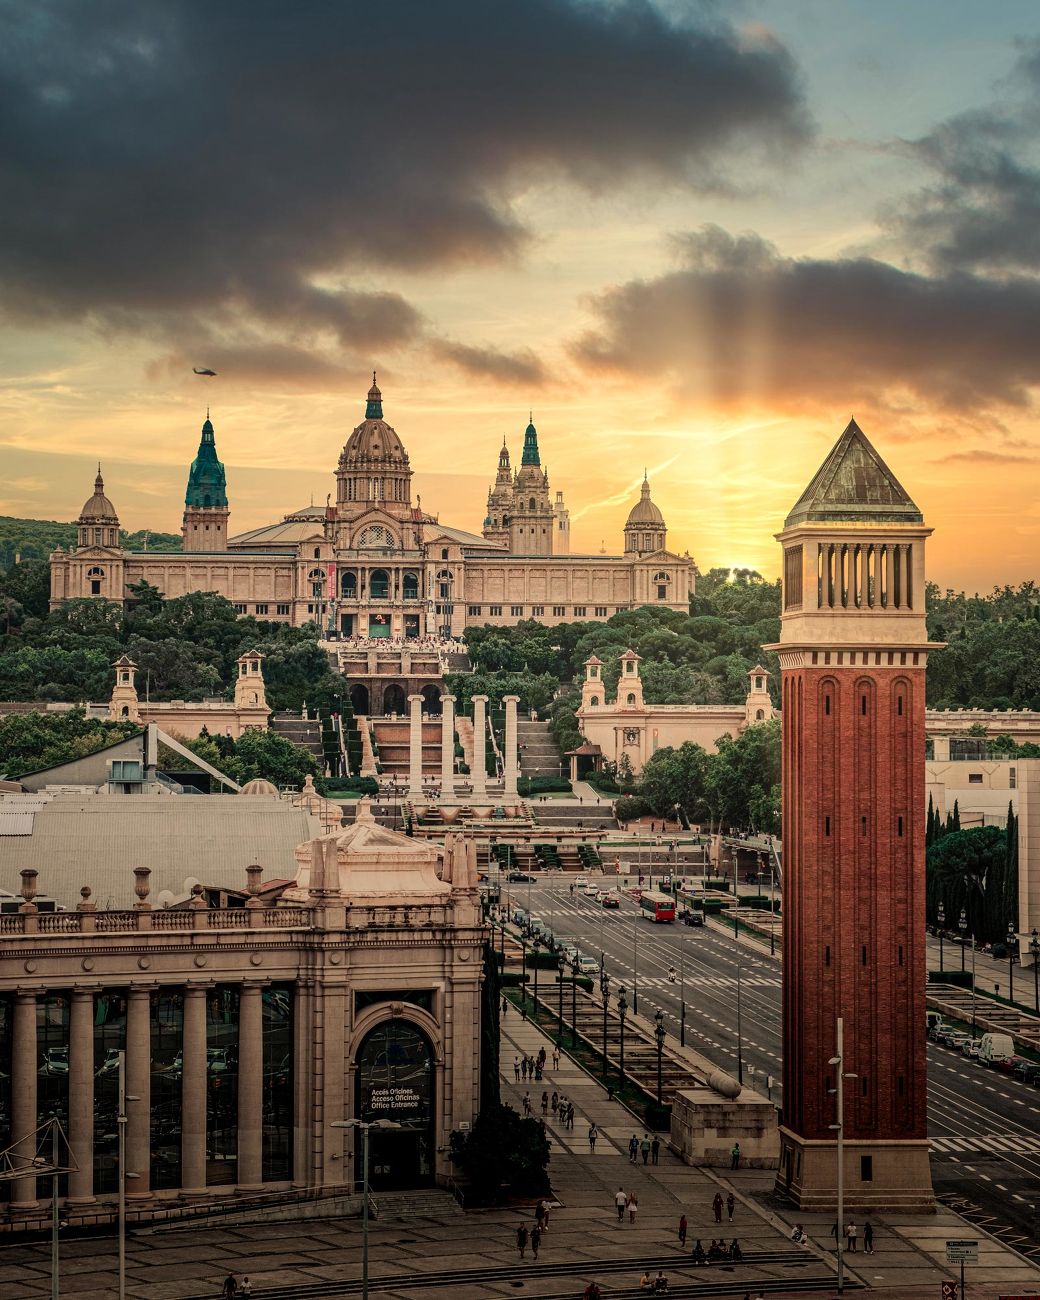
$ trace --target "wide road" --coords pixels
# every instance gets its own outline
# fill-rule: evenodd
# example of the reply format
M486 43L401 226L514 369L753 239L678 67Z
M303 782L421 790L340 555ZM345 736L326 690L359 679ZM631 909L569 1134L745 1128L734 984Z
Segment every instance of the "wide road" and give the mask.
M624 983L631 1006L635 987L640 1014L651 1017L659 1007L671 1032L678 1036L680 1024L680 971L684 972L687 1043L733 1074L737 1073L737 968L739 959L741 980L741 1052L745 1082L764 1092L772 1079L771 1097L781 1103L781 962L759 954L716 929L651 924L626 895L615 912L588 901L579 890L571 897L568 881L508 886L514 905L528 906L560 936L574 936L583 952L598 959L602 949L613 992ZM963 1197L993 1220L985 1225L1024 1250L1032 1243L1040 1259L1037 1206L1040 1202L1040 1091L935 1044L928 1044L929 1133L933 1140L932 1169L936 1192ZM676 971L675 984L669 980L669 967Z

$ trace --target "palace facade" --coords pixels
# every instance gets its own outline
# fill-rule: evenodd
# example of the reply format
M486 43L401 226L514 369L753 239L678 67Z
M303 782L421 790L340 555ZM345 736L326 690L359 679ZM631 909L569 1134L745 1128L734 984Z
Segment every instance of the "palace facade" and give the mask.
M231 599L239 613L297 625L312 622L340 637L408 639L429 636L457 636L468 626L490 624L510 626L528 618L549 624L581 620L604 620L620 610L651 604L686 612L696 579L691 556L668 551L666 524L646 481L625 525L622 555L570 555L569 515L560 490L552 497L533 422L526 428L520 468L514 473L503 445L481 535L443 524L413 501L409 456L399 436L383 417L382 394L373 381L363 421L352 431L335 468L335 490L325 506L311 506L285 515L280 522L229 537L230 507L224 468L217 455L213 423L207 417L189 474L182 525L183 552L128 551L120 545L118 514L105 492L100 466L93 491L79 516L77 544L69 553L60 548L51 555L51 608L71 598L97 597L126 604L133 587L144 580L169 597L210 590Z

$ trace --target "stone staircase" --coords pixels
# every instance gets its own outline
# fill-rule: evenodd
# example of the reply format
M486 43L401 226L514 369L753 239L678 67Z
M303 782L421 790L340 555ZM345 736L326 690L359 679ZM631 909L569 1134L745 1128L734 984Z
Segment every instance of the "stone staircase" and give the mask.
M451 1193L443 1189L429 1188L413 1191L374 1193L372 1199L378 1220L382 1222L412 1218L435 1218L440 1219L463 1215L463 1208Z
M271 730L310 753L323 764L324 758L322 743L321 723L316 719L304 719L296 712L280 712L273 715L271 721Z
M569 830L616 830L617 824L610 804L579 804L550 799L540 803L537 796L531 796L531 810L538 825Z
M560 776L560 755L549 729L549 722L544 722L518 719L517 730L521 774L528 777L541 776Z

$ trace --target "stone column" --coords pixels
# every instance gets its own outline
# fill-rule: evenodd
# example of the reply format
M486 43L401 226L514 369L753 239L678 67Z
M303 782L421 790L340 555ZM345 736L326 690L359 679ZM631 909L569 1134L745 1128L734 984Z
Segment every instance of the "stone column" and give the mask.
M455 738L454 711L455 695L445 694L441 696L442 712L441 761L441 785L440 798L441 802L452 802L455 796L454 749Z
M127 1183L127 1195L133 1197L148 1196L150 1189L150 1162L151 1010L150 1001L152 985L132 986L129 991L126 1032L126 1111L127 1115L126 1152L127 1171L138 1176Z
M423 801L422 776L422 697L419 693L408 696L409 708L409 762L408 797L414 803Z
M241 1190L254 1190L262 1186L263 1061L262 1008L262 984L256 980L242 983L240 990L238 1062L238 1127L237 1184Z
M17 1146L16 1155L30 1161L35 1155L35 1131L37 1124L37 1004L35 991L18 990L16 994L14 1011L11 1094L12 1098L12 1140ZM13 1208L28 1209L36 1205L36 1178L35 1175L11 1181L11 1202Z
M209 986L189 985L185 988L183 1023L182 1066L182 1150L181 1184L184 1192L197 1195L205 1192L207 1172L207 1045L206 996Z
M315 1116L315 1095L313 1085L312 1057L315 1050L315 1033L313 1007L314 980L301 978L294 986L292 1034L293 1046L293 1186L310 1186L317 1176L314 1155Z
M473 719L473 741L471 771L471 776L473 791L472 797L475 802L487 800L486 777L486 707L488 700L487 695L474 695L472 699L474 708Z
M69 1199L80 1204L93 1202L94 1045L93 1022L94 998L93 990L76 988L71 994L69 1058L69 1145L74 1162L80 1167L69 1175Z
M518 695L507 695L502 698L506 708L505 721L503 762L504 766L504 785L503 798L506 803L518 801L517 783L518 779L517 714Z

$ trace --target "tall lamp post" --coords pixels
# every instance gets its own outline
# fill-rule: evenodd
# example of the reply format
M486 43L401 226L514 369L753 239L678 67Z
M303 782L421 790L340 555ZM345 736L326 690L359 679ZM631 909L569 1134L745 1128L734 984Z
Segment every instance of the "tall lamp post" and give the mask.
M944 943L945 907L941 900L938 905L937 916L938 933L940 950L940 973L944 972Z
M526 1011L527 994L526 990L527 972L527 935L525 930L521 930L522 959L521 1005L522 1010Z
M958 927L961 937L961 970L963 974L965 970L965 943L967 927L967 916L966 909L962 907L958 922Z
M117 1155L118 1173L117 1196L118 1244L118 1264L117 1287L118 1300L125 1300L126 1265L126 1183L128 1179L137 1179L141 1175L126 1171L126 1133L128 1121L127 1102L140 1100L137 1096L129 1096L126 1092L126 1050L120 1050L117 1057Z
M655 1015L655 1035L657 1050L657 1099L659 1107L663 1105L662 1064L663 1045L666 1031L665 1030L663 1014L659 1008Z
M558 954L557 981L558 979L558 1040L562 1047L563 1031L563 1001L564 979L564 969L565 965L563 957Z
M843 1134L844 1112L844 1079L858 1077L851 1073L845 1073L843 1067L843 1018L838 1018L836 1028L836 1056L829 1059L829 1064L837 1067L836 1089L831 1090L836 1096L836 1123L829 1126L836 1134L836 1204L837 1290L840 1295L844 1291L844 1273L842 1243L844 1212L844 1143Z
M1014 969L1014 958L1017 948L1018 943L1017 934L1013 922L1009 920L1007 934L1006 938L1007 940L1009 967L1009 1002L1014 1005L1013 973Z
M578 960L576 956L571 959L570 966L571 970L572 1010L571 1036L572 1048L577 1048L576 1002L576 983L579 971Z
M369 1290L369 1138L371 1129L388 1130L402 1128L399 1123L386 1119L378 1119L367 1123L355 1118L345 1120L331 1121L331 1127L342 1129L360 1129L362 1136L362 1186L363 1202L362 1211L363 1253L362 1262L363 1266L362 1293L363 1300L368 1300Z
M537 938L533 938L531 959L534 975L533 1001L532 1008L533 1015L537 1018L538 1004L538 978L540 945Z
M617 1005L620 1023L619 1075L619 1087L623 1087L625 1079L624 1062L624 1033L625 1019L628 1008L627 998L623 987L618 990Z
M638 1013L638 921L641 910L641 904L639 904L636 911L633 915L633 994L632 1005L633 1013Z
M1029 948L1033 960L1035 1005L1037 1015L1040 1015L1040 936L1036 927L1031 930L1031 940Z
M603 1007L603 1063L604 1077L606 1078L608 1068L607 1045L608 1010L610 979L605 970L601 970L600 977L600 989Z
M680 933L679 951L680 959L680 1044L685 1048L685 1025L686 1017L685 994L685 973L684 962L685 940L685 928Z

